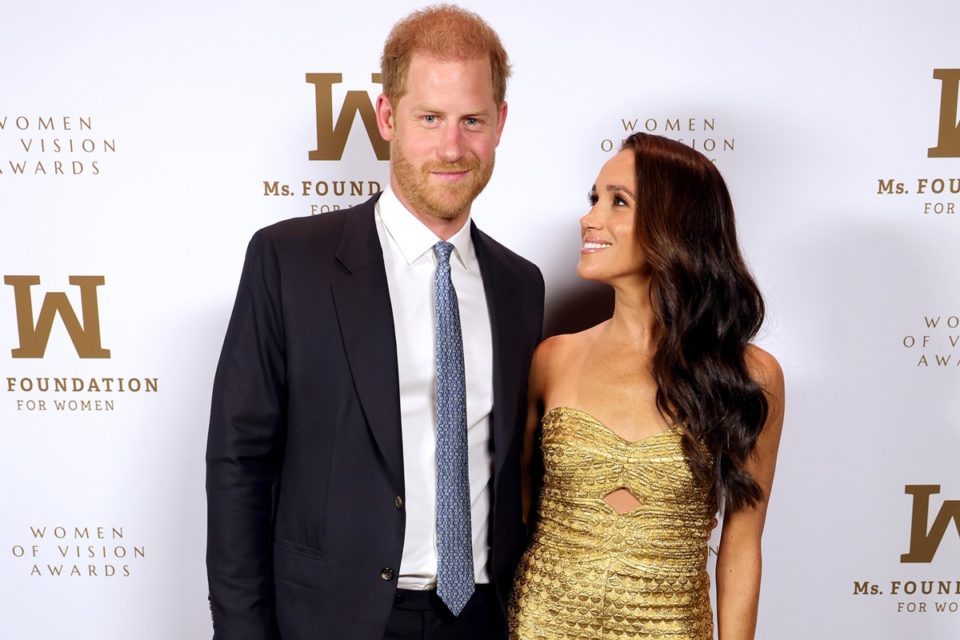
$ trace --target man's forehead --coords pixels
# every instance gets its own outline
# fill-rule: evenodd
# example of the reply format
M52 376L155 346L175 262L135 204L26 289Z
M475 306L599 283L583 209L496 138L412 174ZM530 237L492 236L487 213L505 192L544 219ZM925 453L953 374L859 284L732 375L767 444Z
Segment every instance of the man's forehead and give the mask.
M407 74L404 91L399 100L407 102L407 106L435 107L441 104L472 104L467 109L488 110L494 108L494 92L488 61L479 58L464 60L425 57L411 62L411 73ZM485 63L486 69L478 74L480 63Z

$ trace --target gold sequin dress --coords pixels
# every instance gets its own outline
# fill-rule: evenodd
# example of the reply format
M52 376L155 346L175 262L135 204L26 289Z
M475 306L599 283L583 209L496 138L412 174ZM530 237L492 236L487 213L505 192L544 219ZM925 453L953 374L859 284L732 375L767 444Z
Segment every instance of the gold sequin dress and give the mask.
M713 619L710 601L710 579L706 569L712 515L705 491L695 485L683 454L680 432L674 428L636 442L624 440L590 415L576 409L561 407L549 410L543 419L544 484L540 498L539 517L530 545L519 566L509 609L510 640L603 640L637 638L713 640ZM620 488L627 488L642 505L620 514L602 498Z

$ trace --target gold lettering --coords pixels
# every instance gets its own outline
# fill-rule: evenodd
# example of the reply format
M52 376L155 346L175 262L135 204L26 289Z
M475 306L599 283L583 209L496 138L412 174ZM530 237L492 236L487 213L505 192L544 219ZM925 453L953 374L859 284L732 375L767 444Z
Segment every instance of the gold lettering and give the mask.
M80 358L110 358L110 350L102 348L100 331L97 287L105 283L105 276L69 276L69 284L81 287L82 326L65 292L50 292L46 294L35 325L34 321L31 288L41 282L39 276L4 276L4 283L14 288L20 346L11 351L13 358L43 358L55 318L59 315L69 335Z
M908 553L902 554L900 559L901 563L928 563L932 561L951 521L955 524L958 534L960 534L960 500L945 500L942 505L932 525L928 531L927 527L928 521L930 496L940 493L941 485L905 485L905 493L913 496L913 501L910 544Z
M373 104L367 92L354 90L348 91L335 125L333 121L333 85L342 82L342 73L307 73L306 81L315 86L317 148L308 153L309 160L334 161L341 159L356 115L359 113L369 139L378 160L389 160L389 144L379 136ZM380 73L371 74L372 81L376 83L382 82Z
M928 157L960 157L960 124L958 124L958 94L960 94L960 69L934 69L933 77L942 81L938 141L937 147L928 148Z

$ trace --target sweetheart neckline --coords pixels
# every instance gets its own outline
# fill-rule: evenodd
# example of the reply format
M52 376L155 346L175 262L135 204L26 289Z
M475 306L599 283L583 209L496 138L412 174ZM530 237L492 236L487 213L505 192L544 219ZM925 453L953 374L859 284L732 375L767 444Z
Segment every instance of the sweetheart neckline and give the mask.
M591 414L583 410L577 408L564 405L558 405L551 408L544 413L542 420L546 420L546 417L552 413L567 410L579 414L598 426L621 442L629 446L635 446L640 445L650 440L672 432L676 432L676 427L669 427L665 430L649 435L637 440L629 440L614 431L606 424Z

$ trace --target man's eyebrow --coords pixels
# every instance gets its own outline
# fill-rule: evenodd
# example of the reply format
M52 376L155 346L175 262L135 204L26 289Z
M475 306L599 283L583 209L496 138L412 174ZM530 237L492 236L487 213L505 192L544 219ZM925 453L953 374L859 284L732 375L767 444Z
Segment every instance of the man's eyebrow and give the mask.
M460 117L486 116L490 116L493 112L487 108L483 107L478 107L477 109L469 110ZM442 113L443 110L432 105L421 103L413 107L414 111L434 113Z

